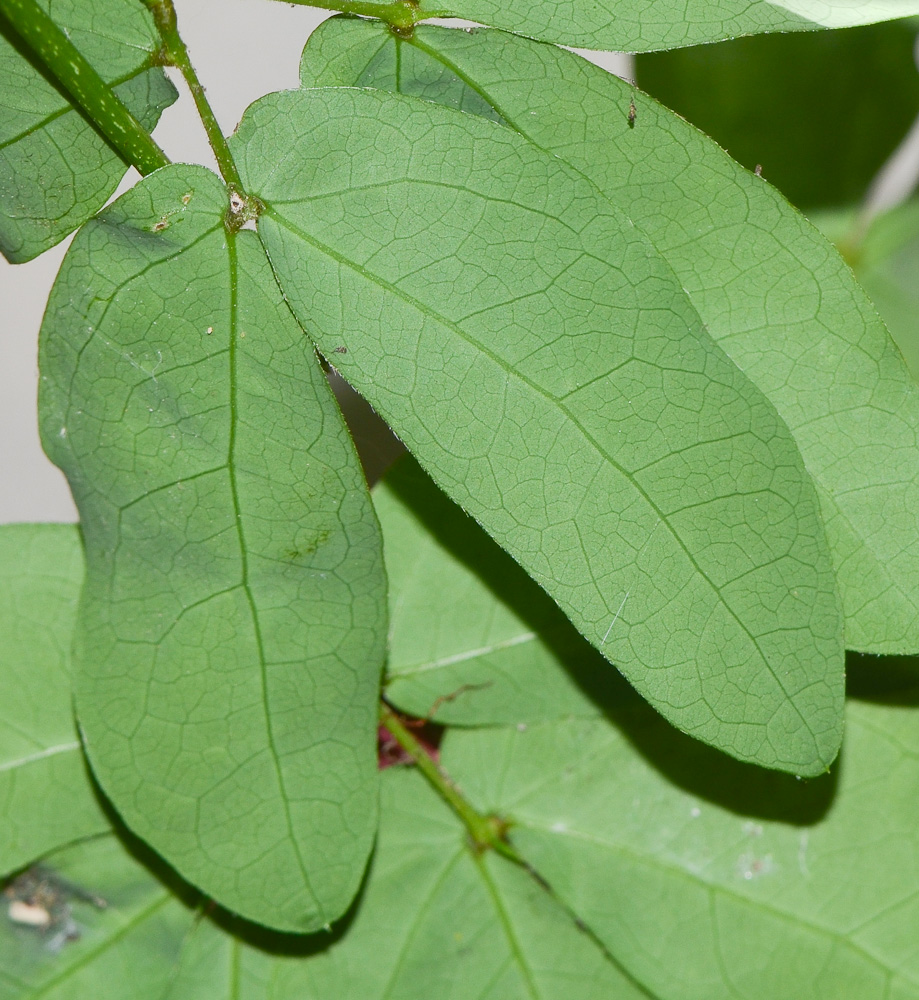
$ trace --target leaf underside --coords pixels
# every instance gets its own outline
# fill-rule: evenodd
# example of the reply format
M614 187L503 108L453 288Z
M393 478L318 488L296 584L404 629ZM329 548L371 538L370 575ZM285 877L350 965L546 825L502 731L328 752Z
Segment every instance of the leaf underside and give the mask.
M919 907L914 861L919 843L919 749L915 689L898 704L849 703L846 743L837 773L809 782L740 765L678 735L636 699L615 709L610 720L571 720L518 729L453 732L444 747L443 763L478 808L497 811L511 821L513 843L559 896L636 979L662 1000L685 1000L729 996L744 1000L770 1000L794 996L867 1000L919 998L919 957L914 946Z
M919 381L919 334L915 319L919 311L919 203L914 199L882 214L863 233L858 211L850 208L818 213L812 218L816 225L845 252L856 276L878 309L905 360L914 380Z
M919 757L914 690L886 704L849 703L846 756L838 773L809 783L739 764L674 732L632 694L607 719L451 732L443 749L443 763L479 809L495 809L512 821L511 838L549 888L493 854L472 852L460 824L415 772L393 767L383 774L380 834L366 884L352 912L331 931L308 936L275 935L204 906L156 860L111 836L84 842L43 858L44 871L109 904L103 911L71 893L68 902L80 938L54 951L48 945L55 935L0 920L0 999L157 996L167 1000L324 1000L328 997L493 1000L695 1000L715 996L768 1000L804 995L839 1000L917 1000L919 980L913 930L919 917L913 866L919 823Z
M919 5L912 0L757 0L655 0L638 4L631 0L601 0L588 4L561 4L556 0L464 0L457 4L445 6L456 16L546 41L586 48L639 52L687 46L755 33L845 27L919 14ZM422 6L440 12L444 5L430 0Z
M71 705L69 652L83 570L82 546L77 528L73 525L21 524L0 527L0 817L0 878L62 843L106 830L109 825L89 786Z
M127 165L68 99L65 94L27 60L10 33L9 39L0 34L0 251L12 264L28 261L61 241L103 206L126 171ZM84 0L67 8L54 4L53 15L83 55L89 59L145 128L152 131L164 109L175 101L178 93L160 68L151 66L159 41L150 16L141 4L124 0ZM6 27L0 16L0 33Z
M225 232L226 188L204 168L177 166L157 171L85 227L69 250L49 302L42 333L40 414L44 448L67 475L80 512L87 553L87 575L75 637L76 704L94 771L126 822L191 881L232 910L285 930L310 930L338 916L354 896L374 834L376 810L376 702L385 636L385 587L379 531L352 444L311 347L284 304L254 233Z
M497 108L508 125L582 174L628 214L673 269L712 336L774 404L795 437L809 472L817 483L844 607L846 645L854 649L887 654L919 651L919 540L913 526L919 503L919 391L869 300L827 241L767 184L745 171L692 126L620 80L571 53L499 32L466 32L421 26L410 44L368 23L333 19L313 34L300 70L305 85L383 86L475 112L470 90L481 107ZM628 124L630 101L637 108L633 128ZM502 67L515 66L512 78Z
M53 954L36 931L0 922L0 998L59 1000L100 994L109 998L153 996L171 1000L303 1000L454 997L526 1000L639 1000L647 995L636 987L529 874L496 856L476 856L456 819L416 773L391 768L384 776L379 844L357 912L332 932L303 937L273 935L222 914L204 919L177 899L112 836L66 849L45 860L46 867L69 883L104 899L109 905L103 912L77 900L71 906L81 937Z
M834 758L841 734L842 656L835 588L813 491L789 434L768 403L708 338L674 278L650 247L591 185L505 128L422 101L371 91L327 89L269 95L248 110L233 142L245 185L266 204L258 229L290 305L323 351L343 373L381 413L442 488L490 532L552 596L584 636L618 666L652 703L679 727L742 758L802 773L819 773Z

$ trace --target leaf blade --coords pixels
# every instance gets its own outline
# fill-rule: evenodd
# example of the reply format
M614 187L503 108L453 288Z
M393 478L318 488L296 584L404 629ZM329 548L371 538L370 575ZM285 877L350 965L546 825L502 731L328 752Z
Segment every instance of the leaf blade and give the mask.
M583 720L564 726L548 723L521 732L454 732L444 748L444 762L479 808L497 809L513 823L515 845L625 966L656 995L669 1000L733 993L741 997L782 996L802 989L809 994L878 1000L889 995L919 997L919 966L896 926L912 926L916 911L915 894L903 884L903 860L915 845L916 784L915 691L899 702L847 705L847 740L837 774L803 785L780 775L754 772L696 746L665 730L643 705L620 703L611 722Z
M343 343L336 365L385 417L453 499L473 514L555 599L583 635L616 663L668 719L731 752L774 766L818 773L835 752L842 692L835 588L809 483L790 438L770 407L706 337L677 284L653 251L593 189L505 129L419 101L374 92L327 89L271 95L249 109L234 144L246 185L267 205L258 228L288 299L328 357ZM807 566L801 604L783 607L795 622L780 638L772 610L760 638L755 577ZM812 677L782 685L768 655L790 666L781 648L785 640L805 642ZM760 525L719 552L706 545L724 525ZM689 658L669 644L678 635L705 652ZM475 147L475 157L445 161L439 144L456 150ZM789 500L776 501L787 515L762 510L787 489ZM739 686L716 691L734 667ZM775 580L763 585L775 595L789 584ZM740 574L728 569L728 550L739 559ZM338 123L348 121L347 145Z
M455 16L532 38L577 47L635 52L682 47L763 32L814 30L820 27L841 28L916 14L917 6L910 0L879 0L875 3L849 2L828 4L817 0L719 0L715 4L704 0L659 0L652 10L620 0L603 0L590 6L562 7L548 0L526 3L521 0L463 0L462 4L449 7ZM432 3L431 9L442 10Z
M45 872L106 900L104 911L72 897L67 901L81 937L51 953L37 930L0 922L0 997L6 1000L46 997L53 1000L102 992L111 1000L143 994L177 1000L315 1000L335 996L383 1000L394 995L409 999L449 995L457 1000L491 997L523 1000L640 1000L647 995L632 983L531 876L501 858L476 859L457 820L417 774L395 767L384 774L380 842L356 912L334 930L310 937L274 935L230 915L192 910L197 901L156 861L148 868L134 856L131 843L112 835L61 851L47 860Z
M115 836L107 835L60 850L43 861L42 876L53 878L54 920L46 932L4 919L0 925L0 996L5 1000L65 1000L69 997L94 995L128 996L141 991L147 996L163 996L170 985L172 970L194 916ZM105 903L103 908L78 894L83 892ZM56 935L69 930L71 939L55 942ZM82 787L87 796L92 795L86 782Z
M206 988L208 1000L264 996L265 983L271 983L265 1000L315 1000L336 995L374 1000L397 996L409 1000L448 995L460 1000L503 997L515 1000L601 1000L636 1000L646 995L615 967L529 875L498 856L476 859L466 844L460 824L416 773L393 767L384 774L380 840L364 896L352 921L331 940L317 941L301 955L278 956L246 945L244 927L241 942L211 923L201 926L178 972L171 1000L197 999Z
M919 393L868 298L819 234L768 185L739 168L725 153L689 125L632 88L569 52L498 33L419 28L414 45L399 41L400 84L423 96L456 105L470 86L501 111L507 124L587 177L615 203L623 206L673 269L712 336L776 406L792 432L818 488L841 591L848 648L887 654L908 653L919 647L919 550L911 512L919 503ZM360 76L362 85L373 84L369 71L389 86L376 30L333 20L320 29L317 42L327 70L310 69L309 47L303 64L304 82L356 84L339 75L343 67L359 67L368 49L376 54L374 64ZM440 60L440 78L423 65L433 57ZM627 124L630 101L637 109L634 129ZM506 81L501 66L514 64L514 78ZM395 59L394 41L389 43L389 63Z
M76 239L57 282L42 335L42 433L46 450L68 475L83 521L89 563L75 639L78 710L95 773L126 821L193 882L248 918L299 931L322 926L348 906L373 839L376 812L375 702L386 627L379 534L353 447L310 348L284 305L254 234L225 233L226 190L213 174L197 167L170 167L156 172L108 209ZM293 870L298 884L274 898Z

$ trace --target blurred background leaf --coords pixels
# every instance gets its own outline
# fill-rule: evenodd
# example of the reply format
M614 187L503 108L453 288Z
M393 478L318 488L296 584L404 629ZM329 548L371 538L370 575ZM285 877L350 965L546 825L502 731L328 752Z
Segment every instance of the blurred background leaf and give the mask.
M842 205L861 199L873 177L903 138L919 111L919 75L914 58L917 19L904 20L829 32L766 35L636 57L636 84L693 123L752 171L760 163L764 177L801 209Z
M865 225L864 217L855 207L813 213L812 220L839 248L873 301L905 359L913 377L919 379L919 199L913 199L882 214Z

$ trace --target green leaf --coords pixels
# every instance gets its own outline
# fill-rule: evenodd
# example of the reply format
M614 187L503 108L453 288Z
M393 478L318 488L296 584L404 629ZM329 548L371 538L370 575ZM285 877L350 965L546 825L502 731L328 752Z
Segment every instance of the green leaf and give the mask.
M45 931L12 922L5 912L0 919L0 1000L73 1000L92 997L119 998L163 998L167 993L193 914L113 837L106 836L66 848L44 860L41 873L50 883L55 909L51 926ZM63 936L68 929L79 937L66 941Z
M919 14L919 5L912 0L840 0L830 3L825 0L654 0L653 6L622 0L596 0L592 3L562 4L555 0L465 0L445 6L456 16L542 40L580 47L634 52L673 48L763 32L807 30L823 27L839 28ZM431 10L444 11L445 5L428 1L424 6Z
M128 167L61 91L27 60L13 40L0 36L0 251L12 263L28 261L60 241L103 206ZM152 66L159 42L149 14L137 0L83 0L78 4L54 5L54 17L84 56L91 62L145 127L152 130L162 113L179 95L160 69ZM50 10L50 0L44 0L43 6ZM0 33L6 25L0 16Z
M80 511L87 553L87 576L75 638L76 702L93 770L129 826L204 891L249 918L289 930L315 929L342 913L356 890L376 825L376 703L385 634L385 583L378 527L351 441L309 343L285 307L255 233L226 231L227 191L214 175L201 168L178 165L155 172L82 229L68 253L49 301L41 342L41 425L45 450L67 475Z
M914 513L919 507L919 392L869 300L827 242L766 183L742 170L717 146L681 119L619 80L573 54L497 32L469 33L418 27L413 43L391 42L390 59L399 53L402 85L424 54L447 70L424 95L439 101L449 85L452 103L466 80L522 135L577 170L624 210L671 266L711 334L778 409L793 434L819 491L846 615L846 643L850 648L881 653L904 653L919 650L919 546ZM331 34L341 32L339 46L357 67L369 52L380 66L379 29L337 20L320 28L324 57L332 54ZM325 73L306 73L307 82L352 83L336 76L341 58ZM633 127L629 126L630 101L637 108Z
M834 206L860 200L872 179L903 138L919 111L919 79L913 53L917 26L909 22L892 22L850 30L763 36L638 57L635 68L638 87L701 129L750 171L761 164L762 174L798 207Z
M390 621L386 698L405 712L449 724L519 724L571 715L596 715L618 686L616 674L576 631L552 601L482 529L436 488L411 457L405 456L374 489L373 498L382 529L389 585Z
M919 329L916 318L919 313L919 202L913 200L884 213L873 220L866 229L857 211L850 209L819 213L811 216L812 221L838 246L877 308L901 352L915 380L919 381Z
M211 923L203 924L189 943L169 1000L328 1000L334 998L425 1000L449 996L453 1000L635 1000L647 996L624 976L531 875L494 854L475 855L455 817L416 773L393 767L385 773L379 842L365 890L353 918L336 930L334 939L318 936L301 944L298 954L289 941L285 958L243 946Z
M648 243L583 178L502 126L426 102L370 90L321 89L270 95L248 109L234 143L245 185L267 205L258 228L289 301L327 357L340 347L335 364L390 424L440 486L487 529L553 597L576 626L676 725L745 759L809 774L823 771L839 747L842 691L840 630L833 576L811 485L787 430L767 402L709 339L674 278Z
M81 937L53 952L48 947L54 928L44 934L0 920L0 999L5 1000L60 1000L101 995L110 1000L151 996L171 1000L328 1000L334 998L422 1000L449 996L457 1000L639 1000L644 996L531 875L496 855L478 856L470 846L458 821L415 772L394 768L384 774L380 836L368 879L354 912L331 932L308 937L270 934L220 913L215 918L196 916L134 858L115 836L70 848L46 860L46 872L106 901L104 911L72 897L67 901Z
M33 524L0 527L0 877L64 843L105 830L109 825L93 793L87 787L84 761L72 713L69 652L83 570L82 548L77 528L71 525Z
M914 871L919 842L919 735L916 689L900 704L848 704L845 749L833 774L809 783L743 766L677 735L635 699L614 710L614 722L578 720L517 729L452 733L443 749L445 766L479 809L495 809L512 822L512 842L621 963L660 1000L700 1000L718 996L770 1000L798 997L868 1000L919 998L919 962L914 933L919 917Z

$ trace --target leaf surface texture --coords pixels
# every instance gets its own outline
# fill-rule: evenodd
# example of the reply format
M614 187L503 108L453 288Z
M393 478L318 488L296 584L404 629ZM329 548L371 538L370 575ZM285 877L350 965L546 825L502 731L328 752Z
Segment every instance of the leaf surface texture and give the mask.
M365 24L328 21L307 48L303 63L303 82L398 88L435 101L474 110L463 92L472 88L478 101L497 109L511 127L582 174L628 215L672 267L710 334L771 400L794 435L808 469L817 484L843 602L847 647L877 653L907 653L919 649L919 548L913 512L919 508L919 392L881 320L845 264L820 235L765 182L741 169L717 146L684 121L628 85L573 54L501 33L419 28L412 46ZM627 121L631 101L637 110L633 129ZM512 78L502 67L515 66Z
M693 45L760 32L811 30L822 27L838 28L915 15L919 10L914 0L753 0L599 0L590 4L547 0L466 0L446 7L456 16L546 41L586 48L638 52ZM445 6L429 1L426 8L442 11Z
M502 126L418 100L379 92L330 88L270 95L250 107L233 141L246 187L266 204L258 229L291 307L324 353L384 417L443 489L489 531L553 597L583 635L619 667L651 702L679 727L742 758L802 773L818 773L834 758L840 735L842 684L840 627L835 586L812 486L789 433L770 405L709 338L672 274L645 239L583 178Z
M271 934L220 913L215 921L190 909L167 886L135 860L115 836L65 850L47 859L45 868L74 886L102 897L109 905L102 912L76 899L70 903L81 937L53 953L36 930L0 922L0 999L5 1000L62 1000L75 996L103 995L109 1000L149 995L164 1000L327 1000L332 997L367 1000L429 1000L643 1000L647 997L529 874L496 856L477 857L467 844L462 826L416 773L392 768L384 774L379 844L357 910L331 932L299 937Z
M376 702L385 636L385 586L379 530L351 441L308 341L285 307L255 234L225 232L226 189L203 168L176 166L152 174L79 233L55 283L42 333L40 405L44 448L66 473L80 510L88 567L75 640L76 700L94 771L128 824L192 881L232 910L288 930L311 930L338 916L353 898L374 833L376 790Z
M889 705L849 702L844 752L832 775L804 783L735 763L670 731L640 701L622 702L609 720L572 720L516 729L454 732L444 750L444 764L479 809L498 811L512 822L512 841L561 898L638 980L662 1000L723 996L747 1000L799 996L875 1000L919 997L919 969L912 931L919 918L915 861L919 823L919 749L914 692Z
M436 488L412 458L406 456L374 489L373 498L383 532L390 600L390 626L386 698L405 712L449 724L520 724L548 718L598 714L616 679L598 652L579 635L551 600L487 534Z

